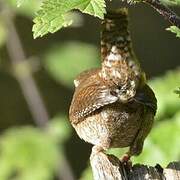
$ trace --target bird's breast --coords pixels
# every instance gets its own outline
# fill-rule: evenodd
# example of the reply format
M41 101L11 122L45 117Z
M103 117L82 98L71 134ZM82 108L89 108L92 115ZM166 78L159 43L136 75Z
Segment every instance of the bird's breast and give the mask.
M109 105L105 106L94 112L91 116L86 116L85 120L74 126L79 136L86 141L92 144L101 146L105 149L107 149L111 147L126 147L130 146L134 139L141 125L142 120L143 106L135 102L131 102L126 104L116 103Z

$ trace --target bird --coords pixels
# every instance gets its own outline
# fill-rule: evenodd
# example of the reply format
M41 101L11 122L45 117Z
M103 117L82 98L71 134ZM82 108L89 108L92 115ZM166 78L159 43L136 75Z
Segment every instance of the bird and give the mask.
M133 156L137 156L142 152L144 141L152 128L157 108L157 101L153 90L148 86L144 72L141 68L139 62L136 57L132 46L132 42L128 26L128 8L123 8L116 10L107 12L102 22L101 39L101 67L86 70L78 75L74 81L75 89L69 111L69 118L72 125L80 138L93 145L94 152L105 151L111 148L119 148L130 147L121 160L128 161Z

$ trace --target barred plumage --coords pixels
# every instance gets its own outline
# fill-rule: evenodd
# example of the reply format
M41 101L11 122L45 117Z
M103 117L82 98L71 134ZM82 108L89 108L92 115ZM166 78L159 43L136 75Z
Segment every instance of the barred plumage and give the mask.
M100 68L89 70L82 73L75 79L75 90L69 113L70 120L77 133L81 138L90 143L103 149L107 149L113 147L130 147L129 156L134 155L138 155L142 150L144 141L146 137L151 129L156 111L157 105L156 99L154 93L146 83L144 72L141 70L140 66L135 57L132 48L130 35L128 29L128 22L127 18L128 14L127 9L122 9L115 12L109 12L102 23L101 43L102 67Z

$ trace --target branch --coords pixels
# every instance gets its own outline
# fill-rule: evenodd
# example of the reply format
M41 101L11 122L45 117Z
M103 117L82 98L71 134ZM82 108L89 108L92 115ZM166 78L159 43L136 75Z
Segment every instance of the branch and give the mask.
M145 1L145 3L150 5L151 6L160 14L166 19L173 25L178 26L176 27L180 28L180 17L177 15L171 10L163 4L158 0L143 0L144 3Z
M18 80L26 101L30 110L34 120L37 125L42 128L46 128L49 118L47 111L36 84L32 76L31 71L26 62L26 58L25 53L21 44L20 39L16 30L14 23L12 19L12 16L9 12L6 17L6 20L9 32L8 31L8 36L6 44L8 53L9 54L13 69L15 73L16 79Z
M168 180L179 180L180 178L180 162L171 162L164 170L159 164L154 167L143 165L137 164L132 167L132 169L128 169L123 163L121 163L119 159L113 155L106 155L105 153L101 152L95 153L92 151L90 160L94 178L94 180L132 180L130 179L137 180L146 180L144 179L159 180L165 179Z
M42 99L39 91L29 66L27 62L27 59L21 43L20 38L16 30L16 28L13 21L13 17L12 13L7 10L4 15L5 21L7 23L8 35L6 43L7 50L10 57L10 58L14 72L15 72L15 76L20 85L22 92L27 103L30 111L37 126L45 130L46 130L48 125L49 117L47 110ZM74 180L73 174L70 166L68 161L67 160L65 156L62 163L64 167L58 171L62 173L58 175L58 179L66 180L66 179L70 180ZM5 8L6 10L6 5Z

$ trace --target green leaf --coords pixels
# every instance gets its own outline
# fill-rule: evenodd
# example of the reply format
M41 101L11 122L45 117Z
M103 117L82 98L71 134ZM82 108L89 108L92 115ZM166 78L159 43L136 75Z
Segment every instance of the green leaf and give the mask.
M17 0L17 7L20 7L23 3L27 1L28 0Z
M179 95L180 98L180 86L178 89L174 91L175 93Z
M51 137L44 132L38 129L31 127L24 127L20 128L13 128L8 130L1 136L0 141L0 170L1 168L0 175L0 180L6 180L10 177L14 177L14 180L31 180L35 179L42 180L49 180L53 179L54 174L59 162L59 151L58 146Z
M11 176L13 180L53 180L55 174L59 168L59 167L63 166L64 156L64 149L63 144L67 139L70 135L70 129L69 124L65 116L60 115L57 116L49 122L48 127L45 131L41 130L37 128L31 127L11 128L5 131L0 137L0 170L1 168L0 175L0 180L9 180Z
M180 6L180 0L161 0L162 3L167 5L170 6Z
M78 9L84 13L86 13L94 16L103 19L104 15L106 11L105 10L105 1L103 0L81 0L81 3L78 7L77 5L77 9Z
M38 11L35 19L34 20L33 33L34 31L34 38L41 37L48 33L53 33L57 31L63 27L65 27L69 26L72 22L72 20L67 20L66 18L66 14L70 11L74 9L78 9L82 12L85 13L102 18L105 12L105 1L103 0L65 0L67 1L61 0L47 0L43 2L43 3L40 10Z
M180 29L178 27L174 26L171 26L165 30L171 31L171 32L176 34L176 37L180 38Z
M179 98L178 99L174 92L174 91L178 86L179 88L180 76L180 70L178 67L177 69L173 71L169 71L163 76L152 79L154 80L149 81L149 85L151 86L155 93L157 100L158 107L156 117L156 119L160 120L164 120L167 117L171 117L180 111L180 107Z
M48 52L47 53L45 57L44 65L47 70L55 79L56 80L62 84L69 87L73 87L73 81L78 74L85 70L93 68L98 66L99 59L97 49L92 45L86 43L78 42L77 42L73 41L75 42L70 42L60 45L58 45L54 47Z

